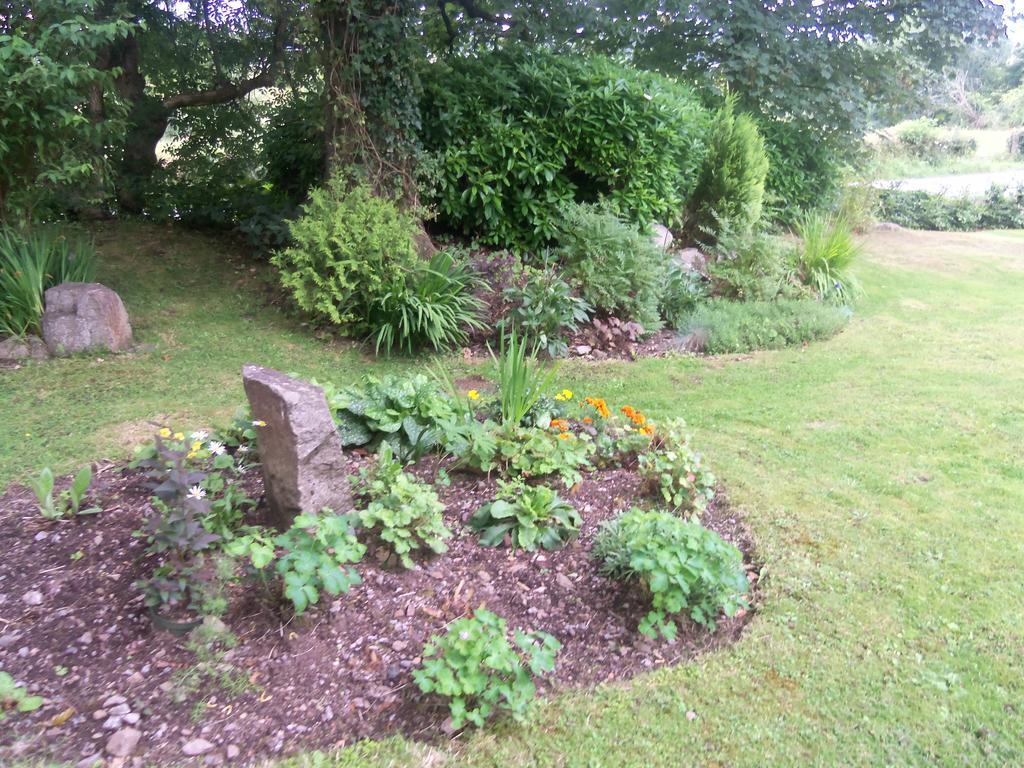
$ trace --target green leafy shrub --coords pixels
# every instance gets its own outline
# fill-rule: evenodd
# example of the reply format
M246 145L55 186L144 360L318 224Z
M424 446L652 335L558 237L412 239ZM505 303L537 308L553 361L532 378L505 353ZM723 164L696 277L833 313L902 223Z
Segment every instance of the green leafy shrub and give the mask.
M444 508L431 485L418 482L402 470L402 464L394 459L388 444L384 442L379 449L376 462L372 469L361 472L360 493L369 499L369 505L358 514L361 525L384 541L407 569L415 566L410 554L413 550L428 549L436 553L447 552L446 540L452 535L444 523L442 515Z
M453 727L460 728L468 722L480 727L497 710L508 712L517 720L522 719L528 711L536 692L533 677L554 671L556 654L562 646L555 638L544 632L527 633L517 629L510 644L506 620L480 607L472 617L459 619L451 624L444 636L435 636L424 646L422 667L413 671L414 681L423 693L435 693L448 699Z
M9 712L26 713L39 709L45 701L42 697L29 695L24 685L16 682L9 673L0 670L0 723L7 718Z
M265 170L263 180L293 203L302 203L311 189L324 177L323 131L322 127L323 107L318 98L307 94L300 95L293 91L290 98L274 107L266 122L266 128L262 135L261 154L261 164Z
M667 78L612 63L605 58L563 55L535 49L508 48L475 56L452 57L431 65L423 75L422 132L424 147L437 157L438 176L433 197L442 224L487 243L531 251L554 237L561 210L566 203L608 200L615 210L635 223L669 222L679 214L694 185L703 154L709 115L691 90Z
M49 519L60 519L66 516L75 516L79 514L94 514L102 511L97 507L85 509L80 508L92 481L92 468L88 464L76 474L69 487L58 495L54 495L55 479L52 470L46 466L38 476L29 480L29 485L36 496L42 517Z
M781 299L777 301L751 301L745 302L713 301L699 307L690 317L684 327L689 331L703 330L706 334L705 352L709 354L740 353L758 349L775 349L829 338L839 332L848 323L851 313L847 308L814 300L791 300Z
M719 219L715 241L708 248L707 270L711 280L711 293L716 296L744 301L773 299L788 290L792 269L793 247L778 238L761 231L736 229L728 219Z
M614 579L637 579L650 594L652 610L640 621L639 632L655 638L659 633L670 639L676 636L675 616L685 612L694 622L712 627L720 610L730 617L746 604L747 582L739 550L695 521L687 521L668 512L639 510L634 508L603 525L594 541L592 553L602 564L601 571Z
M365 553L365 547L355 537L355 520L353 516L336 514L326 508L319 513L305 513L296 517L290 528L275 539L275 544L283 550L275 568L283 579L285 597L291 601L297 614L303 613L310 605L318 603L321 590L335 596L362 582L360 576L351 565L360 561Z
M574 295L568 283L551 268L533 271L522 286L510 286L504 290L504 298L514 306L498 326L503 331L508 327L518 328L525 342L544 350L553 358L565 356L568 351L565 334L576 330L579 324L589 320L590 306L585 300Z
M774 120L762 119L758 124L765 141L769 164L765 187L766 218L786 224L793 224L804 211L832 206L839 192L844 172L842 159L845 155L843 149L817 131L809 130L805 124Z
M436 351L457 347L466 344L469 330L483 329L479 314L485 305L472 293L479 281L467 265L456 263L451 252L441 251L434 255L428 264L422 264L410 275L406 276L388 290L372 305L367 323L374 329L375 352L397 350L411 354L415 350L429 346Z
M690 233L705 232L714 228L719 218L728 219L736 230L744 232L754 228L761 216L766 178L769 162L763 139L753 118L746 114L736 114L736 97L728 94L724 103L715 115L708 142L709 147L695 189L687 204L686 225Z
M95 272L95 253L91 242L82 237L68 235L55 230L41 229L22 234L11 229L0 229L0 335L22 336L29 332L38 331L44 308L44 293L49 288L65 282L92 282Z
M966 157L974 154L977 149L977 142L972 138L958 135L944 136L933 119L927 118L920 118L915 120L907 121L897 127L897 142L900 149L904 154L929 162L937 162L950 157Z
M658 430L655 438L646 451L639 454L638 465L640 475L663 500L677 510L702 512L714 497L716 480L713 474L704 467L702 457L691 446L685 423L682 419L674 419L662 425Z
M569 204L563 208L557 235L558 247L555 253L567 276L590 305L609 314L639 323L646 332L654 332L662 327L658 306L664 291L670 256L634 226L627 223L605 206Z
M403 288L408 275L415 274L421 264L414 247L414 223L391 202L375 195L365 184L349 189L339 174L326 187L314 190L300 217L289 224L293 245L275 254L271 261L278 268L280 280L301 309L335 325L350 336L367 336L377 330L371 320L374 311L389 294Z
M441 437L440 425L451 418L454 412L452 403L426 375L419 374L410 376L364 377L361 383L340 390L328 383L322 385L337 426L343 447L366 446L374 451L382 443L387 443L395 456L404 462L416 461L434 447Z
M707 284L702 276L686 269L679 263L673 262L667 273L664 293L661 298L659 312L670 328L677 329L681 326L698 305L707 299Z
M796 264L799 275L805 284L811 286L822 300L831 300L848 305L861 293L860 284L849 271L852 264L860 255L861 250L846 219L817 212L812 212L804 216L797 225L796 230L803 243L796 250Z
M909 228L942 231L970 231L982 229L1024 229L1024 184L1013 190L993 185L981 199L967 196L952 197L920 191L908 191L897 189L885 189L880 192L879 218Z
M513 546L532 552L539 547L549 550L558 549L578 534L582 519L576 510L558 496L557 492L544 486L529 486L519 482L500 482L498 498L480 508L470 519L470 527L479 533L481 543L485 546L499 546L507 534Z

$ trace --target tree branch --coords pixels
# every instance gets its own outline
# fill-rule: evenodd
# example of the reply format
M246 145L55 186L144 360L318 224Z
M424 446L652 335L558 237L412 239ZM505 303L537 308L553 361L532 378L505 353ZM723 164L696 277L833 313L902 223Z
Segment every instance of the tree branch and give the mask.
M514 26L515 22L511 19L501 17L483 9L476 4L475 0L446 0L446 1L458 6L471 18L478 19L510 28Z

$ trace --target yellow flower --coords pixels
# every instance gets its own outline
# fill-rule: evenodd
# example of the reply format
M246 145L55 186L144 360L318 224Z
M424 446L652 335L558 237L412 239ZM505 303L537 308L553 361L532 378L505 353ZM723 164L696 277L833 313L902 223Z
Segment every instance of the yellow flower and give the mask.
M176 432L173 436L175 440L184 440L184 434L180 432Z
M197 456L196 455L195 451L190 451L186 456L186 458L190 460L195 458Z
M557 435L558 439L563 440L569 439L573 437L574 436L570 433L566 432L562 432Z
M467 393L468 398L475 401L479 399L480 395L478 391L474 389L470 389Z
M555 400L560 401L567 401L573 399L573 392L567 389L563 389L562 391L555 395Z
M198 452L202 445L201 441L197 441L192 443L191 447L191 451L193 455Z
M167 438L171 436L171 430L165 427L159 430L159 435L163 438Z

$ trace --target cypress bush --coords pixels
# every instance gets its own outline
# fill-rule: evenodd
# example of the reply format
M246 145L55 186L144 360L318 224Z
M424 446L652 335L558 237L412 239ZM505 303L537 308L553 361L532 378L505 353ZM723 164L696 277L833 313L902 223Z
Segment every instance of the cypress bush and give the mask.
M687 206L686 227L692 234L716 232L719 220L727 220L735 230L748 231L760 220L764 197L765 181L769 164L764 142L752 117L746 114L736 114L736 97L728 94L724 103L715 115L703 164L696 186Z

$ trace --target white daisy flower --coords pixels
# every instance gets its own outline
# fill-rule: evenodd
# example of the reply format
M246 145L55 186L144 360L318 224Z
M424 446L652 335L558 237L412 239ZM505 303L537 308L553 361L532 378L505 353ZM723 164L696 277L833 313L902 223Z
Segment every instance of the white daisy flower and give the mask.
M216 455L222 455L225 451L225 447L223 443L216 441L210 441L207 447L211 454Z
M188 492L187 497L191 499L196 499L196 500L204 498L206 495L206 490L199 485L195 485L190 487Z
M206 440L210 434L204 430L199 430L191 433L190 437L193 441L197 441L201 442Z
M256 420L252 421L252 426L257 427L264 427L266 426L266 422L262 420Z
M237 452L242 453L246 453L250 450L248 446L244 445L241 445L237 448Z

